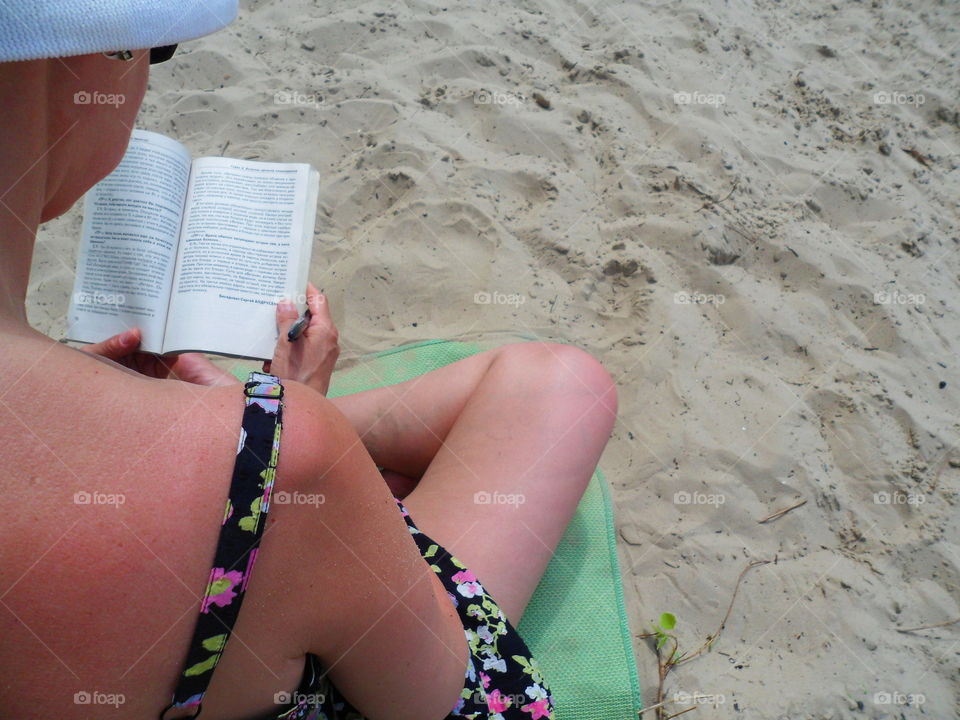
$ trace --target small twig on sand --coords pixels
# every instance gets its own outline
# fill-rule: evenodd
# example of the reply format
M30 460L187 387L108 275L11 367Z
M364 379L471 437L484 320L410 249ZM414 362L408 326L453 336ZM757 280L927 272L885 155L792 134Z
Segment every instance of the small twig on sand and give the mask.
M731 612L742 581L747 572L756 567L770 563L770 560L754 560L749 563L741 572L738 578L726 613L717 631L712 635L707 637L706 641L698 650L691 654L685 655L674 664L678 665L686 662L696 657L710 648L713 643L717 640L724 629Z
M671 720L671 719L679 716L691 711L698 709L698 706L694 705L694 706L675 714L671 715L663 720Z
M911 147L912 148L902 148L904 152L905 152L915 159L917 162L928 168L932 167L931 166L929 160L921 153L915 148Z
M660 708L669 704L672 704L676 701L669 700L665 700L652 705L646 706L641 709L638 714L641 715L646 712L656 709Z
M731 223L725 226L736 232L743 237L751 242L755 243L759 242L757 236L740 227L735 223Z
M944 627L960 622L960 617L949 621L908 628L895 628L896 631L902 633L914 632L914 631Z
M724 197L719 200L715 201L713 204L719 205L731 197L734 192L737 188L738 184L738 179L733 181L734 182L729 192Z
M685 653L678 656L678 639L673 635L655 632L639 634L638 638L657 638L656 650L658 669L658 683L655 704L643 710L657 709L656 720L669 720L697 708L696 705L681 712L668 716L664 715L664 706L671 701L664 701L664 688L666 677L673 668L698 656L710 648L713 643L717 640L724 629L731 612L742 581L747 572L757 566L768 564L771 560L754 560L747 564L738 577L728 608L717 630L713 635L709 635L703 645L694 652L690 654ZM672 648L663 647L672 641ZM668 648L669 652L662 651Z
M762 519L758 520L758 523L762 524L776 519L797 508L798 508L807 503L807 499L805 499L791 506L777 511Z
M734 180L733 185L728 193L723 198L719 199L716 198L712 195L702 190L694 184L684 178L682 182L701 197L708 201L699 209L702 210L714 205L719 205L731 197L738 185L738 180Z

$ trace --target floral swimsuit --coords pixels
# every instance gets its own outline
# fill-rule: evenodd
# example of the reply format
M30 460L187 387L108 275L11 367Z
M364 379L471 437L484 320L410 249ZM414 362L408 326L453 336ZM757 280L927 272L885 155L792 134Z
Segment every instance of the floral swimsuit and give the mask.
M161 720L173 709L176 717L198 717L203 698L235 624L255 562L269 507L275 479L282 424L282 385L276 376L252 372L245 386L246 401L235 465L216 553L185 665L171 702L160 714ZM418 529L399 499L398 507L425 562L438 575L462 621L470 653L466 668L464 687L447 719L464 718L472 720L556 720L551 693L524 641L470 570ZM280 693L284 704L259 720L364 720L362 715L337 691L315 655L307 654L301 683L294 693ZM185 710L193 715L175 714Z

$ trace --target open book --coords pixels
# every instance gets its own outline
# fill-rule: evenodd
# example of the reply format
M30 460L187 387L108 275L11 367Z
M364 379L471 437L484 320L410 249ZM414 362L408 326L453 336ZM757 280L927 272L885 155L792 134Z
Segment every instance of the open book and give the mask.
M157 133L135 130L125 155L118 167L86 194L76 281L68 315L67 339L95 343L137 325L142 331L141 351L160 354L196 351L259 359L271 359L277 338L275 311L277 300L303 298L309 269L320 177L309 165L257 162L215 157L192 159L184 145Z

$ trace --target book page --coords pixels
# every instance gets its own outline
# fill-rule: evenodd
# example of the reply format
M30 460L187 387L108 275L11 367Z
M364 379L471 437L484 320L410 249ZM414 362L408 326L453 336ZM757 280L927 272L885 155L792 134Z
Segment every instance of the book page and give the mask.
M280 298L292 297L304 291L296 285L305 271L302 259L311 246L316 203L315 174L308 165L256 162L214 157L197 159L193 165L181 234L179 255L172 290L164 352L199 350L220 354L266 359L271 358L277 337L275 306Z
M75 285L68 315L67 339L95 343L135 326L142 330L142 351L160 353L162 348L169 295L176 261L177 247L192 158L185 147L170 138L150 132L135 129L123 159L115 170L91 189L85 197L82 236Z

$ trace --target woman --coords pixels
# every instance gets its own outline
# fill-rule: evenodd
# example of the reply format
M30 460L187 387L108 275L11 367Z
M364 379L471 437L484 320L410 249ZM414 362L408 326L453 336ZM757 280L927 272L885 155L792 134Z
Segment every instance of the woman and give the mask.
M62 213L120 162L146 86L150 50L215 30L234 16L230 0L195 4L53 1L0 6L0 409L0 453L7 513L0 527L0 715L14 719L192 717L217 719L357 717L421 720L450 717L554 717L548 685L514 629L589 480L614 422L617 401L610 377L591 356L573 347L542 343L512 344L477 355L408 382L330 401L324 396L337 355L337 334L323 297L310 285L311 324L296 345L280 340L269 372L244 387L195 353L163 361L135 352L140 338L135 330L79 352L34 331L27 323L24 304L38 225ZM124 95L121 105L75 104L80 91ZM281 339L297 315L292 306L276 311ZM482 502L485 494L513 494L524 502L510 506ZM280 447L275 473L268 456L274 431ZM271 494L303 499L268 507ZM261 465L242 468L244 452Z

